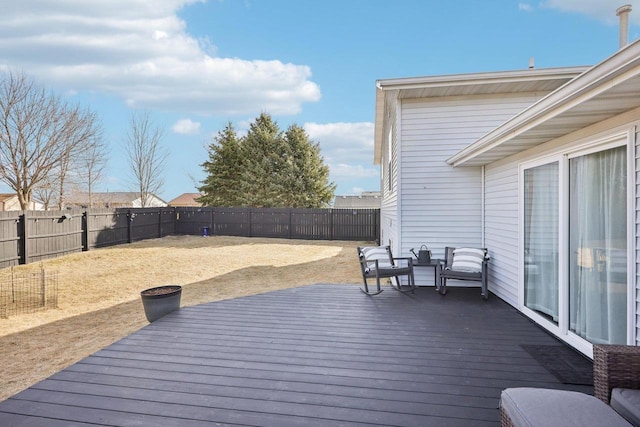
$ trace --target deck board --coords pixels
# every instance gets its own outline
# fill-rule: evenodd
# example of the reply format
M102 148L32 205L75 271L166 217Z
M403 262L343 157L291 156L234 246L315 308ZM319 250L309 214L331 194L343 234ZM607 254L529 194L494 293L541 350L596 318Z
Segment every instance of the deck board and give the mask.
M299 426L319 425L420 426L499 426L498 398L503 388L523 386L566 389L592 392L592 387L562 385L521 348L520 344L562 344L499 299L482 300L477 289L454 288L443 298L430 288L420 289L414 294L401 294L390 289L372 298L361 293L356 286L319 284L184 308L171 314L0 403L0 425L25 426L89 425L183 426L224 425Z

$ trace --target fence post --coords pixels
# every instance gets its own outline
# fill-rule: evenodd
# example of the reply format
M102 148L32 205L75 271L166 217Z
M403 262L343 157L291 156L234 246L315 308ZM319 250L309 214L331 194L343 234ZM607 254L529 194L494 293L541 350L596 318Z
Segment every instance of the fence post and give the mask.
M334 209L329 209L328 213L329 217L329 240L334 240Z
M215 230L215 222L214 207L209 207L210 211L210 222L209 227L210 225L210 235L212 235L212 236L216 235Z
M252 237L252 212L251 208L247 208L248 216L248 225L249 223L248 237Z
M163 237L162 232L162 208L159 208L158 213L158 236L159 238Z
M84 211L83 214L82 218L83 236L83 251L89 251L89 216L88 211Z
M131 210L132 209L129 209L127 214L128 220L128 232L127 241L128 243L132 243L132 239L133 215L134 215Z
M19 230L19 234L21 234L22 257L19 261L19 264L28 264L28 243L27 241L29 236L28 227L28 220L27 215L25 210L22 215L20 215L19 219L23 226Z
M292 233L292 209L290 208L288 208L288 239L291 239Z

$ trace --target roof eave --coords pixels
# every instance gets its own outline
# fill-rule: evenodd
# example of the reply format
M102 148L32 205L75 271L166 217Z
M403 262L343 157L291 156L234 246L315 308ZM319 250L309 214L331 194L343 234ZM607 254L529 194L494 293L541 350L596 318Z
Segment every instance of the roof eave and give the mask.
M572 67L514 70L508 71L445 75L435 76L388 79L378 80L377 87L386 90L396 90L422 88L444 87L474 84L482 84L506 82L519 81L532 81L562 79L568 76L576 76L588 69L589 67L580 66L582 67Z
M539 126L554 117L590 99L612 87L640 73L640 41L636 41L622 49L603 61L587 70L575 78L532 105L508 121L493 130L472 144L463 149L447 160L448 165L461 166L466 164L492 149L500 146L520 135ZM476 161L474 165L487 163L480 162Z
M381 164L384 123L385 99L385 93L377 82L376 87L375 114L374 141L374 157L373 164L377 165Z

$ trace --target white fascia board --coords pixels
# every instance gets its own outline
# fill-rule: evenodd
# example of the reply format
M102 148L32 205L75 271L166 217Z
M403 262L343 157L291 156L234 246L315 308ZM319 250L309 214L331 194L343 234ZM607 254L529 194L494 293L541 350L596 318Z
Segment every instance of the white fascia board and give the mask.
M542 124L548 120L594 97L640 73L640 40L626 46L605 60L591 68L532 105L523 111L447 160L448 165L459 166L486 152L507 142L517 136Z
M376 84L375 116L374 123L374 155L373 164L376 165L380 164L382 156L382 146L384 135L384 125L385 103L385 92Z
M531 81L551 80L576 76L588 69L588 67L565 67L561 68L532 69L509 71L446 75L421 77L390 79L378 80L377 87L383 90L420 89L424 88L447 87L488 84Z

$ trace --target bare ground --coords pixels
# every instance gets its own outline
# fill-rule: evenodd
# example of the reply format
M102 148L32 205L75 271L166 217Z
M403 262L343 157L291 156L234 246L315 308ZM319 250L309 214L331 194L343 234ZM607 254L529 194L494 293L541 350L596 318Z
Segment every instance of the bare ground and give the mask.
M358 242L312 241L229 237L171 236L137 243L75 254L43 262L46 271L58 270L58 309L0 319L0 397L1 401L126 336L147 324L138 294L144 289L165 284L178 284L183 286L181 306L187 306L315 283L359 283L361 279L359 266L355 256ZM16 267L16 273L39 270L40 264Z

